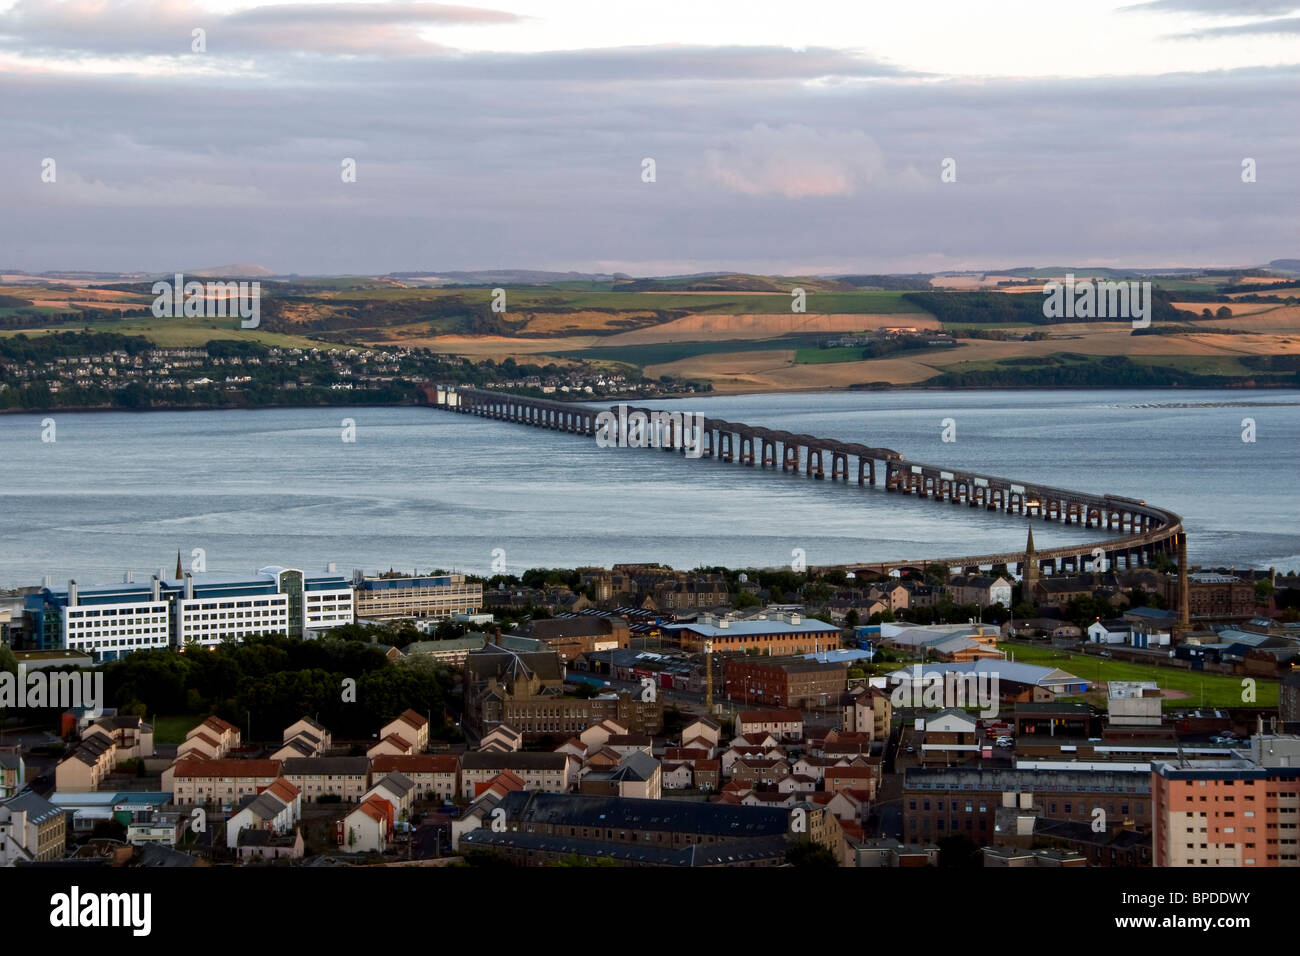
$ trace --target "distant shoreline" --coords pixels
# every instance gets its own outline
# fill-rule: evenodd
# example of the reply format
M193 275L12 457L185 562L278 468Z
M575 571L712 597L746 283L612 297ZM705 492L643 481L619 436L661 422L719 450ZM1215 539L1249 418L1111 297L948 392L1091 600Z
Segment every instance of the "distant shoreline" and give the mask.
M1178 393L1192 391L1298 391L1300 387L1290 383L1243 385L1142 386L1136 385L1094 386L1064 385L1007 385L931 386L916 383L905 385L868 385L843 387L726 389L692 394L674 394L654 396L606 396L600 399L589 397L571 402L576 405L589 404L634 404L639 401L682 401L739 396L758 395L920 392L952 392L956 393L1004 391L1035 392L1099 392L1138 391L1164 393ZM304 408L329 409L364 408L439 407L428 403L411 400L398 402L366 403L278 403L262 405L155 405L144 408L130 408L111 406L65 406L0 409L0 415L71 413L142 413L172 411L251 411ZM1282 406L1300 405L1300 402L1280 402ZM549 400L564 402L569 401L548 396Z

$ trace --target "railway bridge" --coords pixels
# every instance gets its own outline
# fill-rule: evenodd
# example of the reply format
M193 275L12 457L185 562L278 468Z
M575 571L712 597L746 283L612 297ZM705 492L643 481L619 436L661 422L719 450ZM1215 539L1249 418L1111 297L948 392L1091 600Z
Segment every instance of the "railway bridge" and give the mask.
M427 403L457 413L475 415L595 438L602 425L602 414L644 415L651 447L745 466L806 475L815 479L876 488L948 504L1114 532L1095 541L1046 549L839 566L856 572L881 574L936 565L973 571L1004 565L1022 576L1029 560L1049 574L1140 567L1162 552L1175 556L1181 571L1185 566L1185 532L1179 515L1140 500L1093 492L1082 492L912 461L894 450L664 410L625 405L599 406L524 396L463 386L435 385L424 389Z

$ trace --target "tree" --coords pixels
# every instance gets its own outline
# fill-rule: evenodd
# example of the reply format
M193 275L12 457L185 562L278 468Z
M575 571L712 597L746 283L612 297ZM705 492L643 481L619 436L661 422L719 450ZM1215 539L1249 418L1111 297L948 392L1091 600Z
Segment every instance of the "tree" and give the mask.
M804 868L838 868L840 864L834 853L823 845L807 840L802 840L790 845L785 854L785 861L792 866Z
M858 611L855 609L850 609L845 617L844 623L846 627L853 628L858 626L860 618Z

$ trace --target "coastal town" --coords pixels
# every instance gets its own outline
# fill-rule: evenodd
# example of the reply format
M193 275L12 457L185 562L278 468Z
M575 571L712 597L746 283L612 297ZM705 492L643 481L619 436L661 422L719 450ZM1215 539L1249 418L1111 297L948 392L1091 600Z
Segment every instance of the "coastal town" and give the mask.
M482 578L440 571L347 574L271 566L244 575L191 572L178 565L106 587L48 581L0 597L3 722L0 758L0 863L7 866L182 867L458 866L799 867L1295 867L1300 806L1300 578L1271 571L1147 568L1076 574L958 573L939 564L882 576L833 570L675 569L653 563L547 570ZM59 700L60 676L94 670L104 675L102 699Z

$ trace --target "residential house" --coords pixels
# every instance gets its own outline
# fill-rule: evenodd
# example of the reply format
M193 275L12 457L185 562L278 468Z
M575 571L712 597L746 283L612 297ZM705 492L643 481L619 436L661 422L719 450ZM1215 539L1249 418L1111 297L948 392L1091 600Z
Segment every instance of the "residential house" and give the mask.
M692 720L683 727L681 734L682 746L691 746L689 742L699 738L707 740L712 748L719 747L721 740L721 726L717 721L707 717L699 717Z
M170 769L173 802L178 804L211 805L235 807L243 796L250 794L255 795L271 785L281 774L282 762L274 760L244 760L228 758L216 760L188 757L174 763Z
M803 715L797 710L742 710L736 716L736 732L742 736L749 734L773 734L779 739L801 740L803 736Z
M310 758L291 758L283 761L283 773L290 781L301 789L304 802L311 803L319 801L324 796L337 797L344 802L359 802L369 783L370 761L369 757L314 757Z
M507 723L499 723L480 738L479 750L487 752L512 752L522 750L524 741L522 733L517 730Z
M465 753L461 759L461 796L473 799L495 776L504 771L510 771L523 780L527 789L555 793L567 792L577 775L576 761L569 754L550 752L484 753Z
M380 739L385 738L392 734L396 734L411 743L417 753L427 750L429 739L429 720L414 710L408 709L384 726L380 732Z
M608 796L633 797L656 800L661 798L663 788L662 767L647 751L633 750L623 756L619 763L611 770L589 772L581 778L580 792Z
M388 848L393 837L395 826L395 813L393 805L381 796L376 794L369 797L346 815L336 826L336 835L339 846L349 852L381 853Z
M247 794L239 801L239 808L226 822L226 846L236 850L240 845L239 835L247 828L271 831L276 834L284 834L296 828L301 818L301 790L285 777L279 777L259 794Z
M402 772L391 772L375 782L373 786L362 796L362 804L371 796L378 795L392 805L397 821L409 822L411 816L412 804L415 794L415 783Z
M459 791L460 756L456 754L419 754L407 756L378 756L371 761L371 776L378 779L385 775L399 773L407 777L414 783L414 799L452 801Z
M389 733L368 749L366 756L371 759L383 755L412 755L414 748L413 743L396 733Z
M31 790L0 802L0 866L9 866L19 862L45 862L63 859L66 853L66 814L61 810Z

